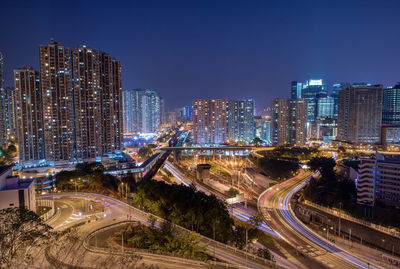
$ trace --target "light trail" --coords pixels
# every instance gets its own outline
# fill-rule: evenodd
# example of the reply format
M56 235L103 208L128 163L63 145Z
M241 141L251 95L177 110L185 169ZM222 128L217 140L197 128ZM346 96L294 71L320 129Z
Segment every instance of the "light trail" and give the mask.
M247 223L249 223L249 219L257 213L255 210L250 209L246 209L241 205L236 207L232 209L234 210L229 210L229 213L233 216ZM167 170L173 174L176 179L182 184L186 186L188 186L192 183L187 183L190 182L177 168L173 166L170 162L166 161L164 166ZM264 232L276 237L276 238L280 238L280 235L275 232L265 223L262 223L258 228ZM199 190L207 194L207 195L211 195L211 192L203 187L197 184L194 186Z
M276 186L269 188L259 197L258 204L268 205L268 201L271 200L270 202L282 220L283 225L285 225L288 232L284 238L287 242L294 242L299 246L299 241L289 235L291 231L305 242L308 242L309 245L314 245L320 248L336 257L336 259L344 261L350 265L360 268L378 268L380 267L370 262L349 253L320 236L304 225L295 215L290 206L290 201L292 196L306 185L310 178L301 180L302 172L299 175L288 180ZM325 257L331 262L336 262L328 257ZM336 266L339 266L339 261L337 261ZM314 177L319 175L317 172Z

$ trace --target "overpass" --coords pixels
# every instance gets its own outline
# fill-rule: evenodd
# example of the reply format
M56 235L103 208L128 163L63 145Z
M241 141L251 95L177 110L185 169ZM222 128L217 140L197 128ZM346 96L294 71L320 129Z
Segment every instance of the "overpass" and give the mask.
M247 146L219 146L213 147L209 146L201 147L195 147L191 146L193 147L165 147L157 149L159 150L164 150L162 151L173 150L186 150L205 151L209 150L214 151L242 151L246 150L255 151L253 150L259 151L268 150L272 150L276 147L267 147Z

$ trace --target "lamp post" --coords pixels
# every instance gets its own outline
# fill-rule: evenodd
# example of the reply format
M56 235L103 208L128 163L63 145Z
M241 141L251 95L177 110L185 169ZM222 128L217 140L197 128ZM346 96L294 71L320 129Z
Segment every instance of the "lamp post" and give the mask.
M341 214L342 202L340 202L339 205L340 205L339 216L339 220L338 235L340 239L341 227Z

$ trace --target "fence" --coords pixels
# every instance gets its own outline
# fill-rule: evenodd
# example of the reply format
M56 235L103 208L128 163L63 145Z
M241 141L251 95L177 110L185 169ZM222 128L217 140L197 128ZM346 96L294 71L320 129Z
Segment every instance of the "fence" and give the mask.
M50 210L45 213L44 214L40 216L45 222L49 220L54 216L56 211L55 209L54 202L53 200L37 199L36 202L36 206L49 207L50 207Z
M368 227L395 237L400 238L400 232L395 230L396 229L392 228L375 224L367 221L356 218L353 217L347 214L331 208L326 207L319 205L307 200L305 200L305 204L312 207L316 208L324 212L341 218L361 225Z

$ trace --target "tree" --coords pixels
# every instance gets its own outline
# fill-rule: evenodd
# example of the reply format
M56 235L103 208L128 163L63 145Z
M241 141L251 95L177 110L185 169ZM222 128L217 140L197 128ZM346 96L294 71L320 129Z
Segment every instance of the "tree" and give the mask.
M273 258L269 250L265 248L259 248L257 251L257 255L268 260L274 260L271 258Z
M236 189L232 187L228 190L228 196L231 197L235 197L238 193L239 195L239 191Z
M251 143L257 146L258 146L262 145L263 141L258 137L255 137L252 141Z
M327 172L330 170L333 170L336 165L336 163L334 159L333 158L323 157L314 157L309 161L307 165L313 170L318 170L322 173Z
M345 147L341 146L338 147L338 152L343 154L347 152L346 151Z
M138 152L138 154L142 159L151 157L154 153L153 149L149 146L145 146L145 147L140 148Z
M264 219L262 214L259 210L257 213L257 214L249 218L249 222L253 227L257 228L263 223Z
M51 232L51 227L44 223L41 218L32 211L29 210L24 207L14 207L12 208L7 208L0 211L0 267L11 267L15 262L28 261L31 257L27 251L29 248L42 246L50 238Z

